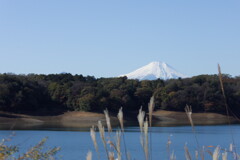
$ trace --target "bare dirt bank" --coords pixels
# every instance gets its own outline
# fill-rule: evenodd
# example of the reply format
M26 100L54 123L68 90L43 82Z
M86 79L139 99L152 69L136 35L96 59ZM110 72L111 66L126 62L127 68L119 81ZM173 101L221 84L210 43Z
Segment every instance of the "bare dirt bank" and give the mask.
M83 128L88 128L95 124L95 127L100 119L105 124L105 118L104 114L99 113L87 112L79 112L75 111L73 112L67 112L63 114L55 116L32 116L21 114L16 114L4 112L0 112L0 129L50 129ZM168 126L185 125L189 125L189 122L185 113L183 112L179 112L159 110L154 112L153 115L154 122L154 126ZM227 124L228 122L227 116L221 114L213 113L193 113L192 116L195 125L208 125ZM113 126L118 126L118 121L116 117L111 117L111 122ZM133 125L137 125L137 119L133 117L131 121L135 121L132 123L126 120L125 125L133 124ZM234 118L230 117L232 124L237 122Z
M154 124L158 126L177 125L189 125L189 122L185 113L186 112L176 112L172 111L158 110L159 111L155 111L153 114L155 118ZM213 125L224 124L228 124L228 119L226 115L215 113L192 113L192 118L195 125ZM231 124L232 123L237 123L238 121L232 117L230 117Z
M105 121L105 117L104 114L89 112L79 112L76 111L72 112L67 112L63 114L55 116L32 116L21 114L16 114L4 112L0 112L0 129L39 129L37 128L44 129L49 129L53 128L57 129L66 128L81 128L88 127L88 128L94 125L96 126L98 121L101 120L104 125ZM111 117L112 124L116 126L117 120L117 118L113 117Z

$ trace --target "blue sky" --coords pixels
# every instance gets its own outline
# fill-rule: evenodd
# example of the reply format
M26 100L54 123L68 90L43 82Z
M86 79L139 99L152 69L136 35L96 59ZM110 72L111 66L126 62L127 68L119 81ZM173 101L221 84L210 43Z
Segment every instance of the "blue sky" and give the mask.
M0 0L0 73L11 72L19 74L22 73L46 73L44 74L67 72L75 74L92 75L96 77L110 77L119 75L130 72L152 61L163 61L169 64L179 71L190 76L202 74L213 74L217 73L217 63L221 64L223 72L235 76L240 75L240 0L234 0L229 1L223 0L204 0L198 1L186 0L182 1L176 0L163 1L159 0L146 1L140 0L124 0L118 1L108 0L81 0L53 0L49 1L45 0Z

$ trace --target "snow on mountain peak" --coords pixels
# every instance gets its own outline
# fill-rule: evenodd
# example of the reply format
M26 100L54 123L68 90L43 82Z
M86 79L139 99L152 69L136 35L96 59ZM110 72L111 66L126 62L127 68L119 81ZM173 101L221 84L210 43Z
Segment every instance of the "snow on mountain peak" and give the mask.
M127 76L129 80L130 79L148 80L154 80L159 78L162 79L166 80L167 79L173 79L181 77L181 78L185 78L186 76L178 72L172 67L166 63L165 62L161 62L155 61L156 62L152 62L147 65L144 66L130 73L122 75L120 76Z

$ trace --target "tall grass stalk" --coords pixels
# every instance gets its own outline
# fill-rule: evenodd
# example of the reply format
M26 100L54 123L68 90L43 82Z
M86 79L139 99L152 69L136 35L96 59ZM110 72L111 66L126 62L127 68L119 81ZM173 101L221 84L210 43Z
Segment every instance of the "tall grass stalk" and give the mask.
M122 132L118 131L116 133L116 143L113 143L113 141L109 140L108 143L110 146L110 147L114 149L117 153L118 160L121 160L122 153L121 152L121 133ZM114 151L110 151L113 153L114 153ZM111 157L110 154L109 156Z
M200 155L201 159L202 160L206 159L203 157L205 157L204 150L205 152L205 148L204 145L201 149Z
M146 158L146 160L150 159L149 158L149 152L148 145L149 147L148 134L148 121L146 117L146 121L144 123L144 141L145 139L144 144L144 150Z
M149 122L151 128L152 126L152 118L154 107L155 107L154 96L152 96L149 103L148 107L149 111Z
M186 105L185 110L186 113L190 123L192 127L193 129L194 127L193 121L191 115L192 117L192 110L191 106Z
M195 154L195 159L198 160L199 154L197 153L199 153L196 149Z
M140 138L140 143L142 147L145 159L146 160L146 156L144 148L144 138L143 133L141 133Z
M194 133L195 140L196 140L197 146L198 152L200 148L197 136L194 124L192 118L192 110L191 106L187 105L186 104L185 111L191 125L193 133Z
M90 150L87 154L86 159L87 160L92 160L92 152Z
M229 126L231 134L231 136L233 144L233 149L235 153L237 153L236 146L235 147L235 142L233 134L233 131L231 127L231 124L229 112L230 109L228 105L227 100L225 93L223 82L222 74L221 72L221 68L219 64L218 63L218 68L219 78L221 89L224 100L225 108L227 116ZM235 118L239 120L235 115L232 111L233 116L235 116ZM238 158L236 155L235 159L237 160Z
M143 127L144 121L145 113L146 112L142 111L142 106L139 111L139 113L137 117L138 120L141 133L143 133Z
M190 153L186 144L185 144L184 148L185 152L185 156L186 160L192 160Z
M109 160L114 160L114 152L109 152L109 158L108 156Z
M124 126L123 119L123 115L122 106L119 110L117 117L119 121L122 133L123 131L124 133Z
M145 119L143 126L144 124L143 128L143 132L141 132L140 140L141 146L142 146L145 157L145 160L149 160L149 153L148 144L149 146L148 141L148 121L146 117L146 121Z
M213 156L213 160L218 160L219 158L220 148L221 147L217 146L214 151L213 154L212 158Z
M154 96L152 96L149 103L148 107L149 113L149 118L150 132L150 159L152 159L152 118L155 105L155 103Z
M232 152L233 152L233 144L231 143L229 147L229 151Z
M104 112L106 120L108 130L109 134L112 132L111 122L110 121L110 117L107 109L105 110L104 111Z
M130 160L129 159L127 155L127 149L125 139L124 132L124 128L123 115L122 106L119 110L118 115L117 115L121 128L122 135L123 139L124 146L124 150L126 158L126 160Z
M139 124L140 131L141 133L140 138L140 142L142 146L145 157L146 160L148 159L147 154L146 156L145 143L144 128L145 121L144 123L145 112L143 111L142 110L142 106L139 110L139 113L137 117Z
M170 135L168 138L167 145L167 149L168 159L171 159L170 148L171 142Z
M176 154L175 156L174 152L173 150L172 154L171 154L169 159L172 160L176 160Z
M222 160L227 160L227 156L228 154L226 150L222 153Z
M185 110L187 116L192 128L192 131L194 135L195 141L196 141L198 154L200 153L201 160L204 160L204 148L201 149L199 143L197 136L197 133L195 129L194 123L192 119L192 107L188 105L186 105Z
M107 145L105 137L105 133L104 126L103 126L101 121L98 121L98 127L100 135L101 138L106 152L106 154L109 160L108 148L107 150Z
M116 144L117 154L118 160L121 160L121 133L122 132L118 131L116 133Z
M100 154L98 150L98 146L97 142L96 137L95 127L93 125L91 129L90 128L90 133L92 141L93 141L94 147L98 155L98 159L100 160Z

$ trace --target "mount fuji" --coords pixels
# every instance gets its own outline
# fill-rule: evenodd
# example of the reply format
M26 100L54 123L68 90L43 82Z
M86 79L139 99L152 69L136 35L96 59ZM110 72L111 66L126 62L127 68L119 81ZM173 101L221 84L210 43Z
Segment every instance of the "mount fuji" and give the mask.
M128 79L148 80L154 80L159 78L164 80L171 79L184 78L188 77L183 74L178 72L172 67L166 63L164 62L152 62L130 73L122 75L119 77L126 76L128 77Z

